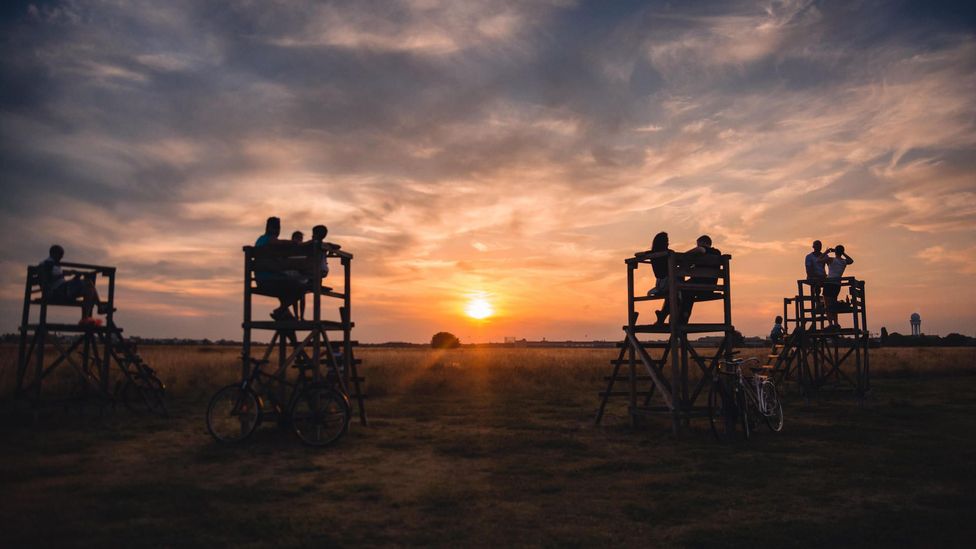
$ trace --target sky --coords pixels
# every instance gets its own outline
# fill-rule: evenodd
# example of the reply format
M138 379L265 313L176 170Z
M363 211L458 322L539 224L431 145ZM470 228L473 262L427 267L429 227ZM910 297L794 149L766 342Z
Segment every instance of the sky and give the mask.
M482 1L434 0L310 2L77 1L5 2L0 12L0 233L0 332L14 331L19 322L26 265L43 260L53 242L67 248L65 260L118 266L117 321L130 335L241 339L242 250L262 233L266 216L280 216L285 234L323 223L353 259L353 316L359 341L428 341L435 331L451 331L467 342L531 339L621 339L626 316L626 257L648 248L655 232L668 231L674 249L688 249L703 232L732 257L733 322L746 335L765 335L801 276L811 240L844 245L855 261L847 273L866 281L869 328L907 332L910 313L921 313L923 333L976 335L976 14L972 2L795 1L773 2ZM478 321L463 312L473 298L490 303L494 315ZM646 269L638 271L638 290L654 284Z

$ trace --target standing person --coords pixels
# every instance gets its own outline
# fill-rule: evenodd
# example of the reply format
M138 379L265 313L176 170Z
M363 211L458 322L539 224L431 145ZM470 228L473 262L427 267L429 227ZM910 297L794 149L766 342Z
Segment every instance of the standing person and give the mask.
M64 271L60 265L65 252L62 246L55 244L50 247L49 256L38 265L39 276L43 295L48 302L58 304L71 303L80 297L82 298L82 313L79 325L101 325L102 321L93 317L93 310L97 304L99 314L105 314L106 305L101 303L94 282L86 278L82 278L80 273L72 271ZM65 274L74 274L72 280L65 280Z
M843 245L838 245L833 248L828 248L819 261L827 267L828 273L823 286L823 292L829 324L827 328L833 330L840 329L837 312L837 300L841 285L841 279L847 266L855 261L847 254ZM830 257L830 252L834 252L834 257Z
M264 293L278 298L280 306L272 311L271 315L274 320L294 320L294 316L289 311L290 307L300 299L304 292L304 286L299 277L285 272L263 271L256 271L255 276L257 288ZM292 241L279 239L281 230L280 219L276 217L269 217L266 222L265 233L258 238L255 243L255 248L270 246L293 245Z
M772 328L769 336L772 344L774 345L779 344L782 340L784 332L783 325L783 316L775 316L774 326Z
M694 302L699 297L704 297L711 296L713 292L705 290L687 290L681 292L680 298L681 302L682 321L687 323L690 318ZM722 252L718 249L713 247L711 238L707 235L702 235L697 239L695 248L690 249L687 253L691 254L712 255L720 256ZM688 281L691 284L714 285L718 282L717 277L711 276L691 276Z
M816 239L812 244L813 251L805 256L805 263L806 277L811 286L811 296L818 299L821 294L821 289L826 276L824 265L820 260L823 256L822 249L822 242ZM815 303L819 303L819 300L815 299Z

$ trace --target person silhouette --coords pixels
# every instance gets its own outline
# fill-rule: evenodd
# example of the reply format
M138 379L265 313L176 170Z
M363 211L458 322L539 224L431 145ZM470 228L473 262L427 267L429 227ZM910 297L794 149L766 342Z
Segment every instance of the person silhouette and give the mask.
M100 325L102 321L93 317L93 311L97 304L99 314L106 314L106 304L100 302L99 296L93 280L89 278L83 278L82 273L62 269L61 264L65 251L62 246L56 244L49 247L49 256L38 265L38 270L43 296L49 303L60 304L68 304L76 302L78 298L82 298L80 325ZM70 280L65 279L66 274L75 276Z
M847 255L844 245L838 245L833 248L828 248L819 261L827 267L828 273L823 285L823 294L825 302L825 306L829 324L826 329L835 330L840 329L837 312L838 300L841 284L841 279L847 266L854 263L854 259ZM830 252L834 252L834 257L830 257Z
M295 320L289 309L303 296L305 289L301 275L296 273L269 271L255 271L255 278L257 289L262 293L276 297L279 301L279 307L273 310L271 315L274 320ZM294 246L293 241L279 239L281 230L280 219L276 217L269 217L266 222L265 232L256 241L254 247L259 248L267 246Z
M657 320L657 324L662 324L666 318L670 309L670 304L668 296L668 256L672 251L669 247L669 237L667 232L659 232L654 236L649 254L666 254L659 257L654 257L650 260L655 279L655 285L647 293L648 296L665 296L661 310L656 311Z
M817 298L821 293L821 288L826 277L824 265L820 260L823 256L822 249L822 243L819 239L812 242L813 251L805 256L805 263L806 277L811 286L811 295Z
M694 303L699 297L708 297L714 294L712 291L700 290L683 290L680 296L682 321L686 323L689 321L692 311ZM707 235L702 235L696 241L696 246L686 252L690 254L711 255L721 256L721 251L713 246L711 238ZM718 280L716 276L693 276L689 278L688 283L692 284L713 285L717 284Z
M784 332L783 323L783 316L776 316L775 318L774 325L770 332L770 339L772 344L775 345L781 342L783 337Z

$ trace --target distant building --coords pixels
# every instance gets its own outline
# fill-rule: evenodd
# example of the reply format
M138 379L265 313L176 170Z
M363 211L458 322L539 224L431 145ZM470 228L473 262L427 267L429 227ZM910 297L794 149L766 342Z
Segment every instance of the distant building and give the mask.
M922 334L920 329L921 323L921 317L917 312L912 314L910 318L911 332L913 336L918 336Z

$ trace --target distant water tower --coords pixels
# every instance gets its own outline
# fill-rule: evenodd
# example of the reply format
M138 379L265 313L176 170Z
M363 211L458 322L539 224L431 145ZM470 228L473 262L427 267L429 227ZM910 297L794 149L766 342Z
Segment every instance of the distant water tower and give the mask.
M910 318L910 321L912 333L913 336L917 336L921 335L920 329L921 323L921 316L917 313L913 313Z

